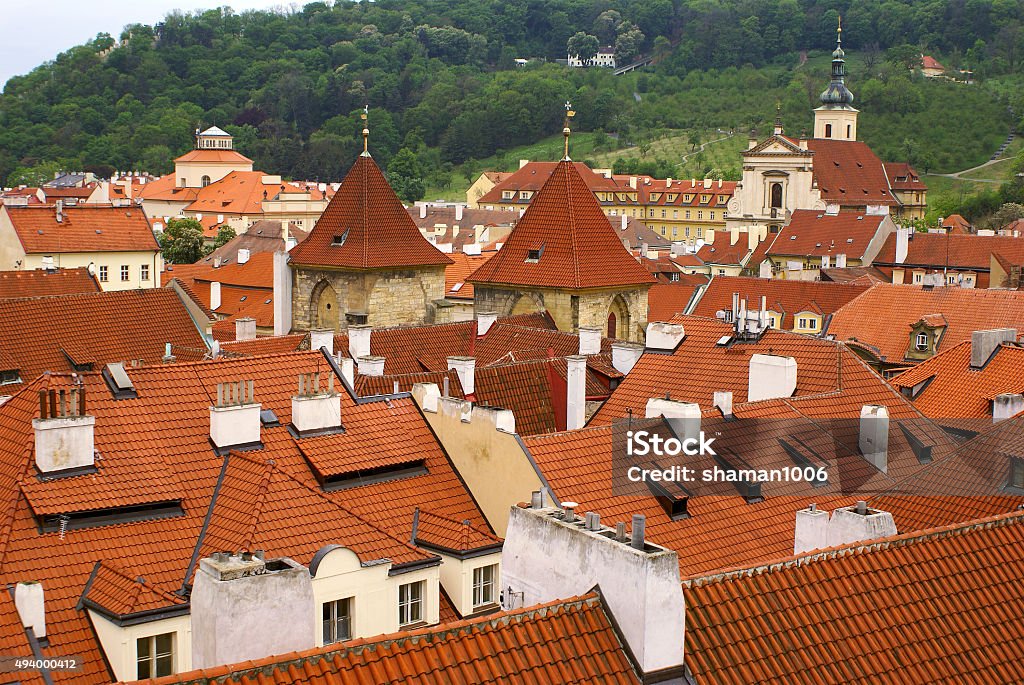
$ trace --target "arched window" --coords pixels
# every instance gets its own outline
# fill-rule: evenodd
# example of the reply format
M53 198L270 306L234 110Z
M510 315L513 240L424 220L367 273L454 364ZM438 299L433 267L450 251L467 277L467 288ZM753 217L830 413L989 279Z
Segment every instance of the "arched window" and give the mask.
M211 177L207 175L203 175L201 179L201 186L204 187L208 186L211 182Z
M770 208L782 208L782 199L783 189L781 183L776 182L771 184L770 193Z
M615 312L610 312L608 316L607 323L607 338L617 338L617 318Z
M832 136L832 124L826 124L825 127L825 138L831 138Z
M852 125L848 124L847 127L846 135L847 139L851 139L852 137Z

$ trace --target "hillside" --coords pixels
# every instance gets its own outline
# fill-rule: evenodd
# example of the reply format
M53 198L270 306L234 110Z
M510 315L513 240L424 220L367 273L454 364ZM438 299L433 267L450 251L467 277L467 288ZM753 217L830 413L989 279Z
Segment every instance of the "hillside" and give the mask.
M405 147L395 172L423 182L407 184L406 196L455 185L464 167L558 133L566 99L579 111L574 128L595 133L595 159L662 163L680 176L717 169L732 176L725 154L711 149L681 161L692 131L711 136L720 128L744 137L749 128L770 124L779 101L787 129L796 134L810 125L809 110L827 80L828 61L841 2L734 0L708 3L697 0L550 0L543 4L488 0L382 0L371 3L314 3L283 13L213 10L192 15L172 14L156 26L130 25L119 37L101 36L8 83L0 100L0 177L9 183L47 177L56 167L168 171L172 158L190 147L194 128L216 123L236 135L236 144L264 170L302 178L339 179L358 148L358 112L369 103L373 153L385 166ZM972 2L969 14L958 1L907 2L857 2L844 15L844 44L850 56L851 87L863 112L862 137L889 159L909 159L931 171L957 171L985 161L1013 123L1006 107L1020 99L1019 89L937 83L911 76L905 65L911 42L942 55L948 65L968 65L980 76L1018 76L1022 67L1009 32L1020 38L1021 8L987 0ZM569 70L551 62L564 56L568 39L577 32L591 33L629 53L656 54L660 63L646 71L617 77L605 70ZM654 143L673 136L686 138L660 147ZM532 59L527 67L515 66L519 57Z

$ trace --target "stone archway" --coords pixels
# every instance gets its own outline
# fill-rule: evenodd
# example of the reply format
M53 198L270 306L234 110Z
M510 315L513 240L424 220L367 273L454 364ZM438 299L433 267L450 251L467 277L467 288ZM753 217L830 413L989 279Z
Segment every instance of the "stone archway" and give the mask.
M608 311L606 319L607 325L606 333L607 337L628 340L632 340L632 324L628 305L621 295L616 295L609 304Z
M526 314L545 311L544 303L540 301L531 293L522 293L514 301L507 315L513 315Z
M338 302L337 293L329 282L321 281L315 288L311 299L312 327L337 331L339 327L340 313Z

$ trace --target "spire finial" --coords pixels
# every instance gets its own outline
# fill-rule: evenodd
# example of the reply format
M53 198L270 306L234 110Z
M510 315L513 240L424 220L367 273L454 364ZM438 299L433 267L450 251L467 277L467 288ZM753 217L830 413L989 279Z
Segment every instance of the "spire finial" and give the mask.
M569 139L571 134L570 123L571 118L575 116L575 112L572 108L571 102L567 100L564 105L566 110L565 121L563 130L564 142L564 154L563 161L570 161L569 152Z
M777 101L776 108L776 115L774 129L774 135L781 135L783 132L781 117L781 101Z
M841 43L842 25L841 16L840 14L838 18L837 37L837 45L840 45Z
M370 156L368 150L368 139L369 135L368 122L368 104L364 106L361 116L363 123L363 127L362 131L364 146L362 156Z

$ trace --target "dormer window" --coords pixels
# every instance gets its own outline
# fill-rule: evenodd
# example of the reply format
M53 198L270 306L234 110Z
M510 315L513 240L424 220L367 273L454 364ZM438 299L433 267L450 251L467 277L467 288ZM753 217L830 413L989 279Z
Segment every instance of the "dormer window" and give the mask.
M347 239L349 232L348 228L343 234L339 235L334 235L331 244L334 246L340 246L344 244Z
M919 333L916 337L915 346L918 351L928 351L928 335L925 333Z
M20 379L19 371L16 369L11 370L0 370L0 385L19 383Z
M544 251L545 244L541 244L539 247L532 249L528 250L527 257L525 260L526 263L538 263Z

